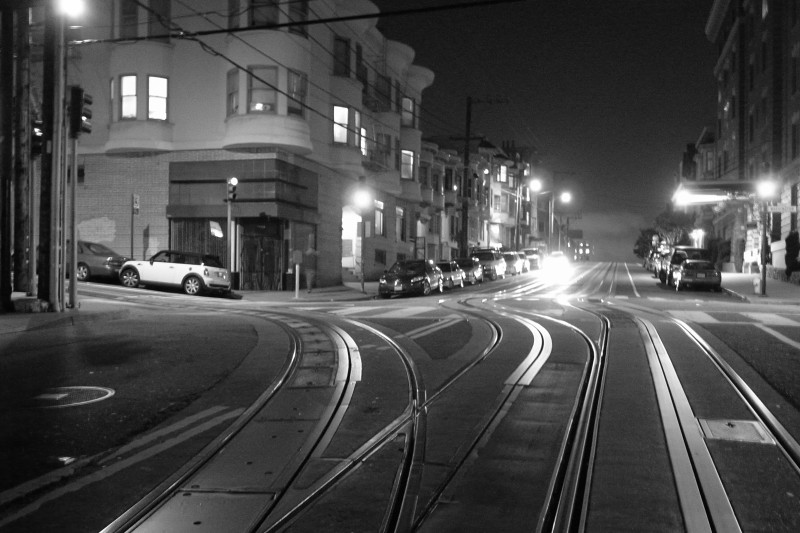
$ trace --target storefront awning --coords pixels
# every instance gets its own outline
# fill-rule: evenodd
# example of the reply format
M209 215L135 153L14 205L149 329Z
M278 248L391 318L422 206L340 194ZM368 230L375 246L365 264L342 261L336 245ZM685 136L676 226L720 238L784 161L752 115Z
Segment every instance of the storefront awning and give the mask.
M722 202L735 200L744 201L751 201L756 196L756 182L740 180L709 180L705 181L685 181L680 183L672 198L673 203L680 206L716 204Z

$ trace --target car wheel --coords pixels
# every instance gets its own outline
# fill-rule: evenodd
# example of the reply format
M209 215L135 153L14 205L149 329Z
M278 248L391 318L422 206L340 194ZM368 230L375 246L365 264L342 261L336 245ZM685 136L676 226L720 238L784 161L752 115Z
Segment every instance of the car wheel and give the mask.
M202 291L203 285L201 280L195 276L188 276L183 282L182 287L185 293L193 296L198 295Z
M134 288L138 287L140 282L140 278L138 273L135 269L129 268L122 271L120 278L122 283L125 287Z
M380 294L381 298L386 299L390 298L391 295L388 293L382 293Z
M81 263L77 265L76 277L78 281L86 281L90 278L90 274L88 265L84 264L85 263Z
M431 288L429 280L425 279L423 282L423 296L427 296L431 294Z

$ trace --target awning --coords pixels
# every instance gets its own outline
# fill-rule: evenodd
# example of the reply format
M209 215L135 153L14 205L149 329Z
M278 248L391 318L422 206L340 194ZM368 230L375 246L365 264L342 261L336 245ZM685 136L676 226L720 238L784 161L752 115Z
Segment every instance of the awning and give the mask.
M748 180L706 180L704 181L685 181L680 183L672 198L673 203L680 206L693 205L715 204L731 200L750 201L756 196L756 182Z

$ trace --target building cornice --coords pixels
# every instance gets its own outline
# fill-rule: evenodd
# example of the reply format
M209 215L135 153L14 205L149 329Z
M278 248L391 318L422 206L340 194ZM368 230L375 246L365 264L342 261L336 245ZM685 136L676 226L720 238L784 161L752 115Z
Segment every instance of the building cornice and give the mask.
M717 36L720 30L730 3L730 0L715 0L709 15L705 30L707 38L712 42L716 42Z

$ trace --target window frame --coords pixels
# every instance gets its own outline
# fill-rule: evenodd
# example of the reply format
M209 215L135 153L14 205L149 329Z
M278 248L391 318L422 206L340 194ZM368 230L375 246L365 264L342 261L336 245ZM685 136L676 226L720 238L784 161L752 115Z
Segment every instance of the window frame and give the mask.
M333 144L347 145L348 138L349 118L349 107L343 106L333 105ZM342 118L345 118L344 122L342 122Z
M247 114L276 114L278 106L278 67L273 65L248 65ZM272 95L272 102L267 98L257 102L253 100L257 90L265 95ZM259 105L272 106L268 109L254 109L254 105ZM264 74L269 73L274 74L274 78L270 79L270 77Z
M169 115L169 78L165 76L149 75L147 77L147 112L148 120L168 121ZM152 90L152 83L157 80L163 80L165 84L166 94L162 96L160 95L153 95ZM159 102L163 103L163 118L152 116L154 112L154 103Z
M119 120L138 120L138 74L121 74L119 77ZM126 94L125 80L131 78L133 79L133 94ZM133 104L132 113L125 114L126 104L132 103Z
M415 176L414 167L415 166L416 154L413 150L407 150L403 149L401 152L401 162L400 175L401 179L409 180L413 180Z
M227 71L226 86L226 117L235 116L239 114L240 100L239 90L240 88L240 71L238 68L234 68Z
M306 102L306 98L308 94L308 77L306 73L287 68L287 115L294 116L305 117Z

